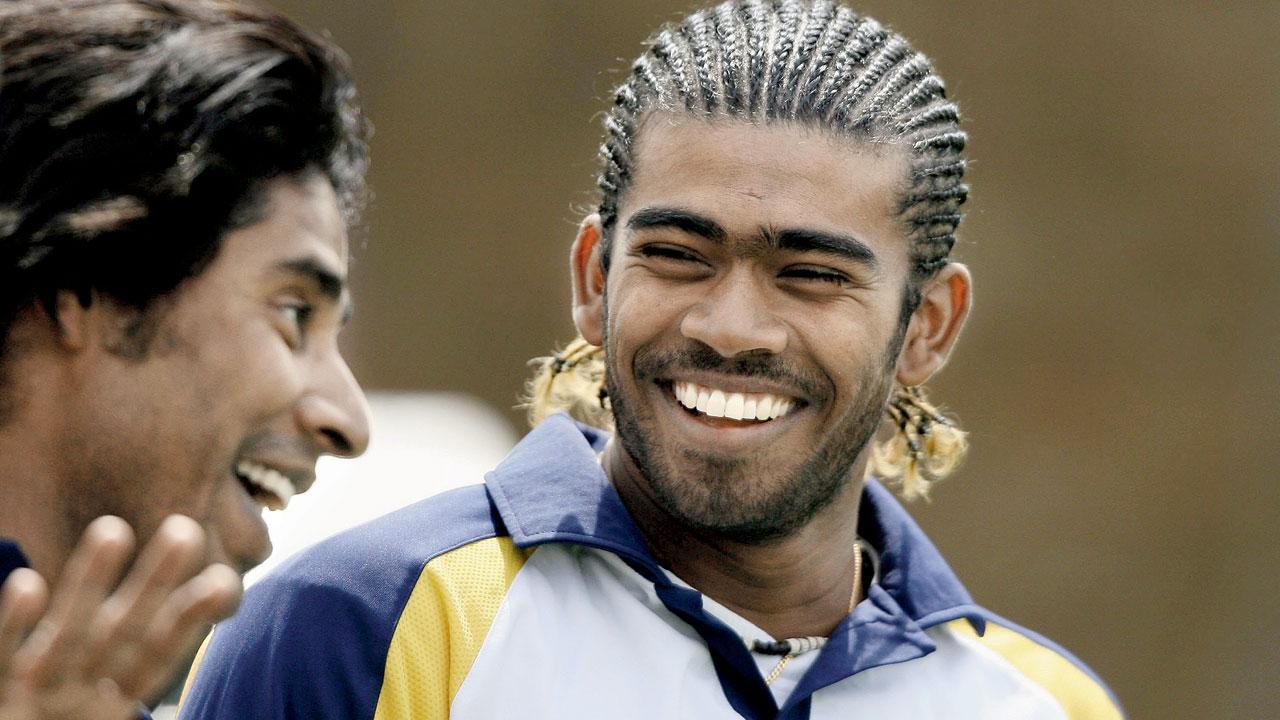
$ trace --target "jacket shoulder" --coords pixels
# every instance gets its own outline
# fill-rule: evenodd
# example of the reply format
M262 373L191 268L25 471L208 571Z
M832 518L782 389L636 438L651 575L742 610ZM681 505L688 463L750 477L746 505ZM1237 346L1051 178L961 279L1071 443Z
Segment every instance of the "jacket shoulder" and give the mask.
M977 642L997 655L1028 680L1044 689L1055 700L1069 720L1124 720L1124 713L1116 697L1103 681L1085 664L1064 648L1043 636L993 614L985 613L985 631L980 637L967 620L953 621L947 625L956 633Z
M285 562L247 591L241 608L231 619L217 626L192 674L191 687L182 705L181 718L374 718L387 661L403 614L420 615L433 604L428 568L457 563L447 559L456 551L467 557L487 554L469 548L491 546L506 534L484 487L476 485L435 496L322 541Z

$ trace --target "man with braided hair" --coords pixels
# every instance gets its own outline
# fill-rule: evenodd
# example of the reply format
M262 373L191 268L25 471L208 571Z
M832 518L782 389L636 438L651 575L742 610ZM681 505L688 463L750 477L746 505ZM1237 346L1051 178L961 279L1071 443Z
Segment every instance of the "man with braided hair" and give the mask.
M341 51L265 7L224 0L6 0L0 3L0 456L0 583L0 720L110 720L133 718L176 678L212 622L232 613L240 599L241 573L264 559L271 548L261 512L282 507L311 484L318 455L359 455L368 440L365 401L335 343L348 312L346 225L362 194L366 146L347 61Z
M970 306L970 272L948 258L966 192L959 117L927 59L875 21L823 0L723 3L659 32L635 64L607 116L598 210L582 222L572 247L573 317L582 337L543 365L530 390L535 429L482 484L434 498L322 544L249 593L238 617L215 632L182 718L660 718L1118 718L1121 712L1103 685L1068 654L976 605L938 553L868 468L915 496L952 467L964 447L963 435L927 401L920 387L947 360Z

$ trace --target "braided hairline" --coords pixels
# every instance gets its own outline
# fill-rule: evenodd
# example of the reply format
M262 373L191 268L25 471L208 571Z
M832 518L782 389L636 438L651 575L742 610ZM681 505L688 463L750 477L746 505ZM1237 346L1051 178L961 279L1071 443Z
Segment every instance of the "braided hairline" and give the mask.
M632 149L642 116L656 110L683 110L699 116L735 117L756 122L787 118L846 135L894 142L907 149L911 164L910 186L899 206L910 241L914 273L919 280L947 264L968 189L963 183L965 134L959 128L957 106L946 100L944 87L926 57L912 49L905 39L871 19L825 0L730 0L711 10L694 13L679 26L661 29L618 92L605 121L607 136L601 151L603 168L598 181L602 194L599 210L606 231L604 242L608 251L619 202L632 174Z
M680 37L689 46L692 57L703 108L710 114L714 114L721 103L723 94L719 80L723 73L720 69L720 60L708 39L709 29L707 19L704 13L695 13L685 20L680 27Z
M749 0L741 6L741 15L748 37L750 52L750 64L748 69L750 84L749 117L757 117L761 95L765 90L764 81L768 73L768 64L766 59L771 42L770 37L770 25L771 9L760 0Z
M738 16L730 4L722 4L715 9L715 36L722 55L721 63L724 70L722 84L724 89L726 110L731 113L741 112L743 105L741 81L746 77L746 58L741 54L745 44L742 40L742 31L737 21Z
M814 114L822 98L822 91L831 87L831 76L835 74L827 71L837 59L837 52L842 52L848 45L849 38L857 27L858 17L854 12L846 7L841 6L836 9L835 15L828 23L819 45L820 51L815 57L799 93L793 112L799 114Z
M835 9L830 0L820 0L813 4L805 18L800 35L800 41L795 52L785 91L785 102L781 113L787 117L793 117L797 107L804 97L801 91L808 83L808 79L815 66L822 63L822 55L815 51L822 46L823 41L832 30Z
M779 100L790 66L793 61L796 37L803 30L807 15L797 3L784 3L775 7L774 15L778 21L773 24L772 60L769 65L768 86L764 116L771 119L786 117L785 108L787 99Z

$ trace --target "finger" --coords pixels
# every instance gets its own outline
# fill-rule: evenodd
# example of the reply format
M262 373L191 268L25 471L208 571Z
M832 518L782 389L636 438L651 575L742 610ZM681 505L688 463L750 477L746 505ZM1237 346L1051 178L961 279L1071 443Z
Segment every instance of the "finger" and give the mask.
M160 608L177 589L196 574L205 551L205 532L196 522L184 516L174 515L165 519L140 554L117 591L105 602L90 628L85 667L92 674L131 660L131 656L141 651L140 647Z
M62 575L50 597L49 610L37 624L31 636L18 652L15 661L32 686L39 687L62 675L79 670L85 648L89 626L108 593L114 588L133 550L134 540L132 531L122 519L105 515L91 522L63 568Z
M216 564L210 566L172 593L156 614L134 663L115 666L113 675L123 692L133 697L148 697L167 685L174 675L185 670L182 666L192 651L208 633L213 623L232 614L238 605L242 591L242 583L238 574L226 565Z
M0 683L8 678L13 657L29 633L41 617L48 603L48 591L46 583L36 571L26 568L19 568L10 573L0 590Z

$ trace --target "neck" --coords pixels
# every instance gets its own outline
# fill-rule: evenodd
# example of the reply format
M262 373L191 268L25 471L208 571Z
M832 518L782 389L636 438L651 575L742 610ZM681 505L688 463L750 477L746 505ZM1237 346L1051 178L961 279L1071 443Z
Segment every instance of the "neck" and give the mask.
M857 516L865 462L856 463L845 486L831 502L803 526L784 537L761 543L744 543L689 528L660 505L654 497L649 484L620 443L612 442L606 450L603 464L606 472L658 561L690 585L777 638L829 635L849 613L851 603L861 599L861 587L854 588Z
M66 559L74 547L80 530L70 508L59 458L75 451L60 439L61 415L45 390L58 387L66 380L39 363L11 363L6 369L4 391L22 399L0 427L0 536L18 542L31 564L51 585L57 582Z

